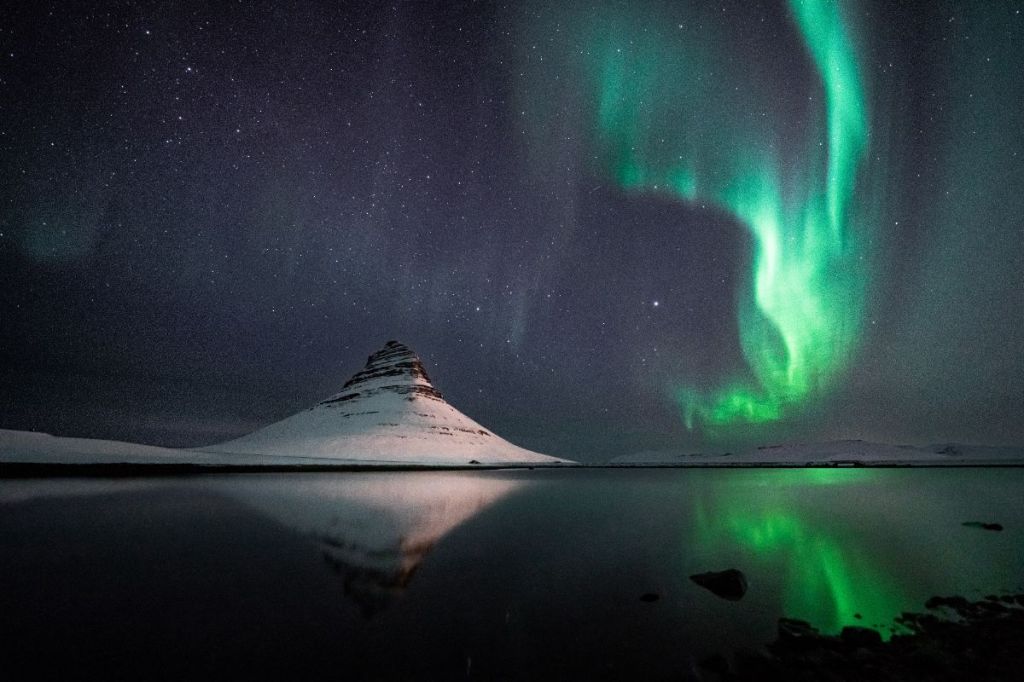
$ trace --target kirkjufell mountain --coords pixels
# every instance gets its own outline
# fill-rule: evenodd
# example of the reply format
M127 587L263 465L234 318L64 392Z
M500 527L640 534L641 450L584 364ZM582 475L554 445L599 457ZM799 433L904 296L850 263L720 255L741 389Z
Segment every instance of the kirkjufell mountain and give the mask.
M418 356L401 342L391 341L369 357L364 368L345 383L341 391L304 411L237 439L201 449L206 452L325 458L357 461L464 465L469 463L492 464L553 464L566 461L521 448L501 438L449 405L431 382Z

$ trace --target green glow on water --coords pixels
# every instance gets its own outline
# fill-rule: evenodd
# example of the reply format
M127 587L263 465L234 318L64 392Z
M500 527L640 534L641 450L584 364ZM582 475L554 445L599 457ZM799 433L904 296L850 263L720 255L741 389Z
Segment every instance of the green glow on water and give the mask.
M851 36L837 3L821 0L791 0L791 16L819 76L824 97L824 111L810 128L797 162L784 162L776 142L785 121L772 121L770 102L774 95L738 66L730 74L724 49L700 32L670 36L627 14L594 19L590 74L595 86L595 118L598 170L625 190L668 195L684 201L711 204L735 217L751 233L753 250L750 274L738 293L737 317L747 370L715 387L676 386L674 392L689 429L702 425L711 435L728 424L773 422L826 393L848 367L861 332L865 292L867 241L855 228L857 174L867 150L867 110L865 90ZM743 113L762 105L766 113L761 121Z
M737 547L744 551L752 584L760 576L772 576L780 580L783 615L805 620L829 635L838 633L846 626L870 627L889 623L905 608L906 600L893 577L871 560L871 554L861 545L857 531L833 520L817 518L800 512L799 496L807 493L809 487L858 485L871 481L877 472L855 470L782 470L772 473L772 489L737 485L729 494L718 496L710 506L704 501L698 501L695 514L698 542L702 551L714 555ZM892 633L880 628L883 639Z
M891 588L884 576L872 569L870 562L849 543L844 543L792 514L781 510L766 510L763 514L729 513L724 520L725 528L737 542L767 558L783 558L786 569L783 590L783 605L787 616L804 619L827 632L836 633L845 626L889 622L900 611L894 606L900 602L889 595ZM854 618L858 612L863 619Z

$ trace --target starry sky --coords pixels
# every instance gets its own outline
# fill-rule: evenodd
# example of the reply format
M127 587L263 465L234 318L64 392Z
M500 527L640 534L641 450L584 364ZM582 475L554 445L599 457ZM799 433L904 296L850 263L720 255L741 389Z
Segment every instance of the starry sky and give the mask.
M5 11L0 36L0 427L184 447L226 440L297 411L333 393L389 338L410 344L450 403L518 445L589 462L638 451L722 451L755 443L851 438L913 443L1024 444L1024 26L1024 2L641 2L163 3L20 3Z

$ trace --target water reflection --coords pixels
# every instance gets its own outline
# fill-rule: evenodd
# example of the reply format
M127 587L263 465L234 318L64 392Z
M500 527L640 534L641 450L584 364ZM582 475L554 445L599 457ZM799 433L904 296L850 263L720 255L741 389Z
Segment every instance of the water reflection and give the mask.
M346 595L358 604L364 616L370 617L386 607L406 589L415 572L438 541L454 529L521 486L525 482L475 474L430 472L408 473L361 473L356 475L271 477L232 482L224 491L248 506L312 539L317 543L323 558L343 581Z
M141 479L0 480L0 576L3 582L0 653L25 665L50 664L36 678L110 676L134 679L152 675L154 661L165 661L173 678L229 677L247 665L264 668L267 677L324 678L341 673L354 679L458 679L471 659L473 677L500 679L678 679L707 657L757 647L775 639L780 615L801 618L830 633L846 625L880 625L903 611L921 611L932 595L962 595L974 602L988 594L1019 593L1024 572L1024 469L844 470L583 470L208 475ZM750 586L740 601L727 601L688 579L692 574L741 568ZM1001 523L1000 533L962 525L970 520Z
M20 504L57 498L72 498L122 494L155 490L167 486L160 478L109 479L101 478L40 478L38 479L0 479L0 506Z
M858 487L869 497L869 488L881 472L866 470L796 470L774 471L771 477L737 475L736 480L718 487L714 495L698 495L694 511L695 535L703 552L714 554L740 548L744 561L753 562L755 571L778 581L784 615L806 620L825 632L838 632L846 625L873 626L888 637L887 627L908 603L893 574L873 558L874 553L864 542L864 530L840 516L829 513L828 503L822 505L822 495L833 496L838 493L824 488Z

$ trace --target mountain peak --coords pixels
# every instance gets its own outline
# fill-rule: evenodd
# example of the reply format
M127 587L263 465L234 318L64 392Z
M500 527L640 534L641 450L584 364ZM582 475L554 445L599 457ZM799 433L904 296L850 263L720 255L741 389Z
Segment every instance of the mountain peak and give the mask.
M406 345L393 340L368 357L365 366L345 383L341 392L308 409L235 440L207 447L205 451L327 458L346 461L448 465L525 463L554 464L562 460L524 449L501 438L451 406L433 386L419 357Z
M424 398L443 401L443 396L432 384L419 357L406 345L395 340L390 340L379 350L369 356L364 367L345 383L341 392L320 402L319 406L343 402L357 398L364 398L381 393L392 393L407 396L410 401L420 397Z

